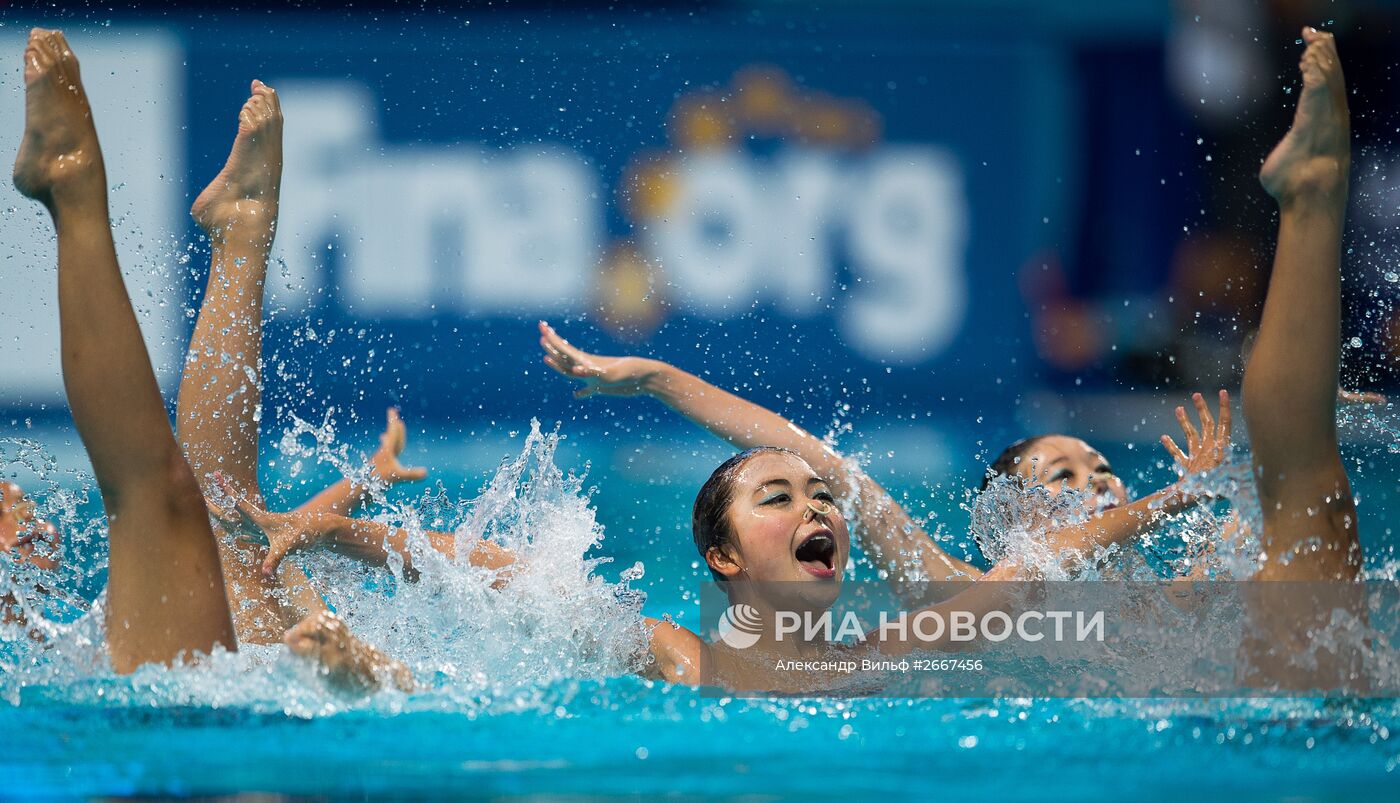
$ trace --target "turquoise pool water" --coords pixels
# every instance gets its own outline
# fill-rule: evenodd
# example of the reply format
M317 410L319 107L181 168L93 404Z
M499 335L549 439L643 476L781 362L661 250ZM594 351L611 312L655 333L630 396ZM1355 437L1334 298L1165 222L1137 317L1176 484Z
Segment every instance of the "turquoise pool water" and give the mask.
M1188 795L1239 798L1394 796L1400 789L1400 705L1395 701L926 700L729 700L625 676L620 648L635 608L617 589L645 591L644 612L694 618L699 575L686 529L690 495L726 450L689 429L652 421L627 426L630 409L604 423L569 421L557 455L535 449L502 486L499 462L520 455L526 431L417 430L406 456L431 467L442 488L400 488L393 497L431 518L461 516L456 499L495 504L507 538L527 529L553 553L552 586L508 603L426 581L384 603L383 576L361 571L339 578L331 597L363 628L407 657L432 689L412 696L384 693L363 700L337 696L276 650L253 650L197 671L144 670L129 678L14 672L0 679L0 728L10 748L0 754L0 797L276 792L294 794L663 794L965 796L974 799L1116 797L1179 799ZM977 438L998 439L1013 423L978 434L941 420L921 425L873 420L843 439L948 534L966 531L963 490ZM1347 428L1370 567L1386 573L1395 546L1387 511L1395 510L1397 463L1384 434L1395 412ZM294 443L273 426L266 486L283 502L295 502L336 473L306 431ZM1105 447L1138 492L1169 476L1147 444L1155 432ZM81 464L61 431L34 431L61 467ZM103 576L92 563L71 579L80 596L94 594ZM50 474L51 492L81 487L82 476L61 470ZM348 425L326 443L369 443L370 432ZM312 572L327 582L345 567L311 558ZM590 469L579 490L549 469ZM583 556L612 560L590 568Z

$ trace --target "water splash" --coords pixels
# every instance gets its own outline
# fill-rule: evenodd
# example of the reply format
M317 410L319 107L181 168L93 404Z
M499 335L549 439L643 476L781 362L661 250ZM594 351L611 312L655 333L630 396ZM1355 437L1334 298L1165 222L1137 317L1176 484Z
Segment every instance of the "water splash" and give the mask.
M553 698L551 683L621 676L637 668L643 644L641 595L622 583L608 583L595 574L604 559L588 556L604 538L579 476L562 472L552 461L560 438L533 423L519 456L503 462L486 489L469 505L456 507L465 514L455 528L460 556L478 539L489 538L517 553L520 560L503 589L492 588L495 574L434 552L424 535L423 516L413 505L390 506L379 518L407 529L420 582L406 582L400 561L380 571L336 565L345 559L316 553L305 561L317 585L362 638L410 665L423 689L412 704L429 707L531 706ZM311 667L279 647L241 646L237 653L219 651L185 667L147 666L128 676L114 675L102 647L103 597L91 602L68 594L75 615L60 620L37 603L23 609L29 625L0 627L0 700L61 699L69 702L129 706L170 705L235 706L307 717L362 706L397 708L406 704L401 694L388 690L368 699L350 698L326 686ZM329 417L320 427L297 421L282 442L288 456L353 466L346 449L335 444ZM35 593L9 556L0 556L0 592L31 600ZM4 453L6 465L23 460L52 472L52 463L35 444ZM98 515L93 530L82 531L84 543L106 543ZM45 495L50 502L82 500L53 486ZM105 553L96 562L93 574L105 572Z
M378 591L376 583L341 584L332 597L339 611L362 636L410 664L418 676L459 697L498 693L525 684L547 684L558 680L617 676L635 669L644 644L640 611L642 596L628 587L628 577L613 585L596 573L607 559L589 556L604 537L579 476L562 472L554 463L559 433L542 433L534 420L519 456L503 462L484 491L466 508L466 515L455 528L456 557L449 558L435 551L424 536L424 516L412 506L396 506L378 519L409 530L413 564L423 575L418 582L408 582L398 561L388 568L394 590L390 595ZM508 549L518 557L502 590L492 586L500 578L494 571L472 566L465 558L475 543L488 539ZM318 576L347 576L315 570Z

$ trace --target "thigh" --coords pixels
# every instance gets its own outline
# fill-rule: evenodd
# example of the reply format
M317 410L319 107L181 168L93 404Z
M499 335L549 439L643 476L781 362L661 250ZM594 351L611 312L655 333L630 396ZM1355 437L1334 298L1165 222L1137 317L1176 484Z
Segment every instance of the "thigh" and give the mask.
M215 539L203 499L190 468L177 449L173 449L164 475L134 483L108 508L111 543L108 586L107 641L114 668L123 673L147 662L170 663L195 653L209 653L215 646L237 649Z

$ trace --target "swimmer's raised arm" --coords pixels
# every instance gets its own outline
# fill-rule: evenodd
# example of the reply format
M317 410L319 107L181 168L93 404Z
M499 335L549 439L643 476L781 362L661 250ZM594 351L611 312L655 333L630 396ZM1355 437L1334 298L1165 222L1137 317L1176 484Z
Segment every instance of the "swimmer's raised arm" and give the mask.
M227 525L242 532L245 537L265 538L269 547L261 569L266 576L274 573L291 552L304 550L319 545L371 565L382 566L387 564L391 554L396 554L402 559L405 578L416 582L420 574L414 563L407 530L368 520L353 519L331 513L293 511L289 513L279 513L263 510L248 498L234 496L233 512L216 510L216 515ZM471 565L502 572L515 563L515 555L505 548L487 540L477 540L465 558ZM433 550L451 559L456 559L456 538L452 533L425 531L427 541ZM226 487L226 494L233 496L234 488Z
M896 500L877 482L850 464L821 440L776 413L723 390L669 364L656 360L633 357L603 357L578 350L542 321L540 329L546 364L565 376L586 383L575 395L581 399L595 394L626 396L648 395L722 439L741 449L763 446L783 447L796 453L826 479L838 497L852 500L862 525L861 542L877 566L885 570L901 597L914 597L922 581L937 581L980 576L979 570L943 551ZM922 571L909 572L911 563Z
M1232 417L1228 392L1222 389L1219 393L1219 419L1214 418L1201 393L1193 394L1193 403L1200 420L1199 431L1183 407L1176 408L1176 416L1185 437L1185 449L1180 448L1169 436L1163 434L1162 443L1175 460L1181 477L1179 481L1155 493L1128 504L1096 514L1084 523L1047 532L1046 539L1052 553L1092 554L1096 549L1126 542L1152 529L1165 516L1173 515L1200 501L1200 497L1189 488L1186 480L1218 468L1229 456L1232 430ZM989 578L1001 575L999 564L986 574Z
M373 489L371 483L390 486L405 482L422 481L427 475L427 469L420 467L406 467L399 461L406 444L406 428L396 409L390 407L387 412L387 425L380 437L380 445L370 459L370 483L362 483L343 478L296 509L300 513L328 513L350 517L370 501Z

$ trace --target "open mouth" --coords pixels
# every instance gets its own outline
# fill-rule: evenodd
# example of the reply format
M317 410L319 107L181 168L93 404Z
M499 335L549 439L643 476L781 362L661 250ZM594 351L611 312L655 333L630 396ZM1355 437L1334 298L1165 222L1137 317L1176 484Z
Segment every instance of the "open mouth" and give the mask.
M836 542L828 530L820 530L807 537L797 548L795 556L800 565L811 574L822 579L832 579L835 575Z
M1097 494L1091 497L1091 508L1094 513L1102 513L1113 509L1119 507L1119 500L1111 493L1105 493L1101 494Z

